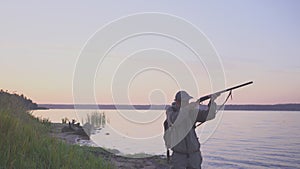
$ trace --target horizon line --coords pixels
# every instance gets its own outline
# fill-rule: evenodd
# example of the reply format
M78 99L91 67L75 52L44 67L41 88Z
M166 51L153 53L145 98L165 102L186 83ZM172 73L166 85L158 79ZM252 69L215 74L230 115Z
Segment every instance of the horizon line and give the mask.
M136 106L146 106L153 105L157 106L166 105L170 105L169 103L167 104L124 104L126 103L114 104L110 103L104 104L100 104L84 103L79 103L75 104L71 103L40 103L42 104L36 103L39 105L119 105ZM292 102L288 103L268 103L270 104L266 103L265 104L253 103L246 103L238 104L240 103L224 104L227 105L293 105L300 104L300 102L296 103L297 102Z

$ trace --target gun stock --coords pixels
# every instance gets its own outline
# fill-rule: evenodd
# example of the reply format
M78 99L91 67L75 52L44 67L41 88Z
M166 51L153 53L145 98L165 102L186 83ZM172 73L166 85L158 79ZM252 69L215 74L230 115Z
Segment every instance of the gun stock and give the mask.
M226 92L231 91L235 89L236 89L249 85L253 83L253 81L250 81L245 83L229 88L227 88L227 89L216 92L215 93L204 96L198 99L197 102L199 102L199 103L209 99L214 95L219 95Z

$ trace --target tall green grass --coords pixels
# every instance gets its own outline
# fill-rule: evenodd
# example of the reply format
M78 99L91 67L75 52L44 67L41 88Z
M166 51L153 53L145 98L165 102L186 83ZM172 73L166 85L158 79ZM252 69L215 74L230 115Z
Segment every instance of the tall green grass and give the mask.
M63 142L49 136L49 128L51 125L47 120L41 121L33 117L22 107L22 103L7 102L3 102L3 97L2 100L0 98L0 169L4 168L11 169L36 169L75 169L79 168L81 169L104 168L113 168L110 164L99 157L97 157L90 152L77 145L69 145Z

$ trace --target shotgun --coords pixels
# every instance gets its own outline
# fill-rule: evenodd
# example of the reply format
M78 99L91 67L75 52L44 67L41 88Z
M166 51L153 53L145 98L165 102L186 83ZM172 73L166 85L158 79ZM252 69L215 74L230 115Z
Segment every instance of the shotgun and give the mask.
M231 91L235 89L237 89L241 87L243 87L249 85L253 83L253 81L250 81L239 85L237 85L233 87L229 88L216 92L215 93L204 96L198 99L197 102L199 102L199 103L209 99L214 95L219 95L223 93Z

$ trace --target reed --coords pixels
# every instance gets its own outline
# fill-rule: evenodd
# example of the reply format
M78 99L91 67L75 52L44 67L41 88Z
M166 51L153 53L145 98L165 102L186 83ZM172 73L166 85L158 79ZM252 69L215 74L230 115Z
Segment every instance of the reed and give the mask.
M60 168L60 169L101 168L112 168L112 165L105 161L100 157L98 157L78 145L70 145L49 136L51 124L49 120L34 118L22 105L22 103L14 102L16 100L8 100L11 98L0 98L0 168L36 168L55 169Z
M105 125L106 121L106 117L104 112L100 113L96 112L92 112L94 113L88 114L87 115L85 122L86 123L88 123L92 125L93 127L93 128L97 129L98 128L103 128ZM83 121L82 119L82 123L84 123Z

